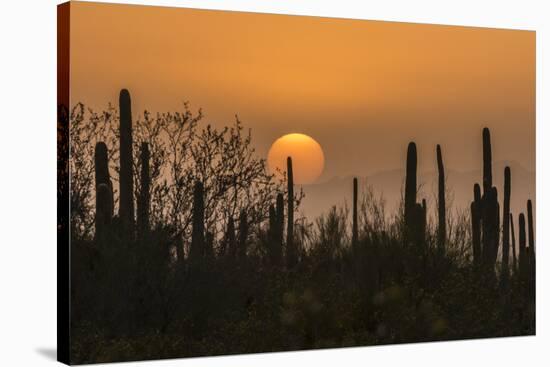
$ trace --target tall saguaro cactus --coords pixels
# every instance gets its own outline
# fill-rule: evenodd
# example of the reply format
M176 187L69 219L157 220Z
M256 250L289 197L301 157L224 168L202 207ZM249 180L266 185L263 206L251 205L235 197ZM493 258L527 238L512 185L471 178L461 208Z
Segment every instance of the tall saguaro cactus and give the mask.
M484 128L482 133L483 143L483 195L487 194L490 189L491 191L492 185L492 156L491 143L490 132L488 128Z
M276 242L277 230L278 230L277 225L277 215L275 205L271 204L269 207L269 226L267 234L268 234L268 254L272 263L274 262L276 247L277 246Z
M272 264L277 267L281 265L284 227L284 196L280 193L276 197L276 204L269 207L269 229L268 231L270 256Z
M529 249L530 253L534 255L535 251L534 231L533 214L532 205L532 201L529 199L527 202L527 211L528 233L528 239Z
M276 214L276 219L277 227L276 240L280 247L279 251L281 252L280 256L282 257L282 248L284 236L284 197L282 193L278 193L276 199L276 208L275 206Z
M190 252L189 256L191 262L196 263L203 258L205 251L205 241L204 218L204 190L202 182L196 181L194 188L192 216L192 234Z
M149 167L150 155L148 143L142 143L141 147L140 160L141 169L140 174L140 192L137 204L137 213L138 211L137 222L138 224L137 231L141 238L149 232L149 219L150 191L150 171Z
M102 239L108 233L111 223L113 208L113 198L112 191L109 185L105 183L100 183L96 188L96 213L95 226L96 230L95 234L97 239Z
M95 171L95 179L96 187L100 184L104 183L109 185L110 181L110 177L108 165L109 165L108 158L108 150L106 144L103 142L98 142L95 147L94 161Z
M504 173L504 184L503 219L502 254L502 271L503 281L507 282L509 275L509 251L510 247L509 238L510 232L509 228L510 222L510 207L511 185L511 174L510 167L506 166Z
M408 146L407 157L405 187L405 206L404 210L405 228L405 239L406 243L412 242L419 247L423 242L425 238L426 218L426 207L425 200L422 204L416 202L417 178L417 151L415 142L410 142Z
M109 173L108 164L108 152L106 144L102 142L98 142L95 147L94 161L95 167L96 208L96 213L95 226L96 238L101 237L110 223L113 212L113 199L112 186Z
M492 158L490 133L488 128L484 128L482 133L483 143L483 194L478 208L480 212L482 236L481 239L482 244L481 253L482 263L489 272L494 275L494 268L497 258L500 239L500 207L498 201L498 195L496 187L492 186Z
M284 229L284 197L282 193L278 193L276 198L275 215L275 220L274 243L275 246L274 251L274 264L277 266L281 266L283 259L283 251Z
M414 210L416 203L417 177L417 151L415 142L409 142L407 153L406 170L405 193L405 204L404 213L405 221L406 225L410 227L411 223L413 222Z
M296 265L297 261L297 252L296 247L294 241L294 184L293 177L292 158L287 156L287 192L288 196L287 201L287 238L286 242L287 258L287 267L292 268Z
M516 248L516 244L514 227L513 216L511 212L509 218L510 223L511 237L512 257L512 268L515 274L517 271L517 263Z
M445 248L446 234L446 213L445 190L445 174L444 167L440 145L438 143L436 150L437 154L438 176L438 247L441 252L443 252Z
M352 217L353 215L352 230L352 246L356 246L358 242L358 210L357 206L358 186L358 182L357 178L353 178L353 212Z
M488 267L494 267L498 251L499 239L499 207L497 193L497 189L493 187L482 197L482 245L483 243L482 252L483 263Z
M474 199L471 204L472 245L473 255L474 261L474 265L479 266L481 263L481 192L479 184L476 183L474 186Z
M519 270L520 274L525 274L526 268L527 257L526 238L525 221L525 217L523 213L520 213L518 222L519 232Z
M277 220L276 216L276 211L275 207L272 203L269 207L269 232L270 240L274 240L275 236L276 228L277 224L276 220Z
M133 147L132 128L131 101L128 89L121 89L119 98L120 118L120 177L119 181L120 185L120 202L119 215L123 225L123 229L131 238L134 228L133 173L133 155L132 151Z

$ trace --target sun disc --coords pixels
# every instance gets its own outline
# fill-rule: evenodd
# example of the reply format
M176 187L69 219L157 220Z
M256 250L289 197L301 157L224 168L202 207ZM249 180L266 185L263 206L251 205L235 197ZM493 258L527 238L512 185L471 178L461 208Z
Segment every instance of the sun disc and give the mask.
M287 156L292 158L294 182L297 184L309 184L315 182L323 172L325 160L323 151L319 143L309 136L304 134L296 133L291 133L283 136L277 139L272 145L269 151L267 161L270 172L278 176L287 171Z

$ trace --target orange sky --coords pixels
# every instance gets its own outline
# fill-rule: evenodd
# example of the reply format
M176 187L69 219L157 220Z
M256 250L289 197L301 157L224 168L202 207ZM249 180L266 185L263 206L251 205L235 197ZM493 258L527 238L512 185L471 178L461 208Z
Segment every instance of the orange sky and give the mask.
M235 114L252 130L254 144L264 157L272 142L284 134L298 132L310 135L322 145L326 160L323 178L350 174L363 175L378 171L403 167L408 140L417 141L420 168L433 170L435 166L435 144L442 144L447 167L460 170L479 168L481 164L481 127L491 127L494 160L515 160L530 171L535 169L535 32L277 15L73 2L71 12L71 102L81 101L96 109L117 101L120 88L128 88L133 96L135 114L145 108L152 111L176 110L185 99L195 108L202 107L209 123L219 126L231 123Z

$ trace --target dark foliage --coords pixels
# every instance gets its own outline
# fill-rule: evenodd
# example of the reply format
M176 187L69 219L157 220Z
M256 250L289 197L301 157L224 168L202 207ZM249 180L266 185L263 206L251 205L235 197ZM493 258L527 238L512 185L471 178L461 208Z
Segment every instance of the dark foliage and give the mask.
M219 132L208 126L201 131L196 128L200 118L188 113L159 115L154 123L147 114L132 130L128 91L121 92L120 134L109 127L115 113L93 114L87 131L80 106L73 110L75 152L84 153L72 158L71 167L84 170L72 177L71 200L77 207L73 208L71 310L72 361L76 363L125 361L141 359L197 356L522 335L535 334L535 260L532 205L529 200L527 227L524 213L519 214L519 263L516 267L514 226L509 212L510 170L506 170L502 229L496 188L492 184L489 130L483 130L484 161L483 194L476 183L470 216L458 213L452 219L447 216L441 148L437 148L439 173L438 226L430 226L426 200L417 203L416 144L408 145L404 209L393 217L386 216L383 199L377 199L367 186L360 194L356 179L353 183L352 220L348 220L348 208L334 206L312 223L295 217L302 194L294 195L292 161L289 156L286 186L265 172L265 162L254 157L249 136L243 139L239 120L234 127ZM508 254L499 261L500 232L512 230L512 267L508 269ZM110 171L118 173L111 178L120 182L120 193L112 187ZM509 246L509 235L502 233L503 253ZM140 147L140 157L132 157L133 143ZM84 174L95 171L95 186ZM137 217L136 236L128 225ZM134 199L137 204L137 213L133 212ZM504 283L495 281L500 274Z

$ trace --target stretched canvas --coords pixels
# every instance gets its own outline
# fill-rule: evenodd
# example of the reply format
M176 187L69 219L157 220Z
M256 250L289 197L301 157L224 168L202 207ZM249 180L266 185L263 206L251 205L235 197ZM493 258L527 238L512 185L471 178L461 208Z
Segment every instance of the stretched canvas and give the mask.
M58 360L70 364L288 351L528 335L535 335L535 31L513 30L80 2L70 2L58 6Z

